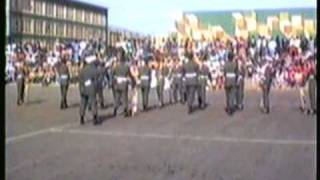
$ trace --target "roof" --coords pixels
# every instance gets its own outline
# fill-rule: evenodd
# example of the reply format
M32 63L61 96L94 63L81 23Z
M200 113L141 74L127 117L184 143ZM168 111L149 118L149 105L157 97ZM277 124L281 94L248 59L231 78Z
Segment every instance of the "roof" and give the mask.
M71 4L73 6L77 6L82 8L91 9L102 11L107 11L108 9L108 7L100 6L88 3L83 0L79 1L81 0L46 0L44 1L49 1L57 3L66 4Z

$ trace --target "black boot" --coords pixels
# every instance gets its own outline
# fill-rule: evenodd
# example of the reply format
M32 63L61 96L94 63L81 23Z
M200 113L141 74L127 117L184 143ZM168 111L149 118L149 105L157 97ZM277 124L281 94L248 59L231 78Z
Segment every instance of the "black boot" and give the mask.
M191 105L190 107L189 105L188 110L188 114L191 114L193 110Z
M101 108L104 108L105 107L103 102L101 102L100 105Z
M129 111L126 109L124 110L124 114L125 112L124 117L129 117L130 115Z
M115 118L117 114L117 108L114 108L113 115Z
M84 123L84 117L82 115L80 118L80 124L83 125Z
M97 116L98 115L94 115L93 119L93 123L94 125L98 125L99 123Z

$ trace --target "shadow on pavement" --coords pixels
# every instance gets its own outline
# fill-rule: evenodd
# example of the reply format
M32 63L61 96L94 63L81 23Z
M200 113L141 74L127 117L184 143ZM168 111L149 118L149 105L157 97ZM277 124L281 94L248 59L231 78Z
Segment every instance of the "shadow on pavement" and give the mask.
M40 99L36 100L28 101L24 104L29 105L35 105L40 104L44 102L42 99Z

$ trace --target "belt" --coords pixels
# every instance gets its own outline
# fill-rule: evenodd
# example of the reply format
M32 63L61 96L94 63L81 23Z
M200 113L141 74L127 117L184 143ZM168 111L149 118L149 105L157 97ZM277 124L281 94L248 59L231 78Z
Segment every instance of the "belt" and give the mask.
M90 86L92 82L90 79L88 80L86 80L85 83L84 83L86 87Z
M69 77L66 75L61 75L60 78L63 79L67 79Z
M19 79L21 79L23 77L20 73L17 77Z
M142 78L140 79L145 80L149 80L149 76L145 75L144 75L140 77Z
M121 83L126 82L129 80L125 77L116 77L117 83Z
M237 77L236 76L236 74L234 73L226 73L226 77L231 78Z
M175 74L175 77L181 78L182 76L182 74L180 72L179 74Z
M198 78L203 79L207 79L207 76L203 75L199 75L201 76Z
M195 73L186 73L185 77L186 75L186 78L192 78L197 76L197 74Z

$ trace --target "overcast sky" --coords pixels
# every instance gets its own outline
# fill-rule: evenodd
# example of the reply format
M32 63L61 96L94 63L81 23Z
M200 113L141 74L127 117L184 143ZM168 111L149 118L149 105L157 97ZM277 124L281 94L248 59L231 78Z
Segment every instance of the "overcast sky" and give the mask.
M134 31L156 35L166 34L170 31L174 30L174 17L175 17L185 11L214 10L228 10L259 9L281 8L312 7L316 7L316 0L89 0L78 0L109 8L109 25L126 28Z

